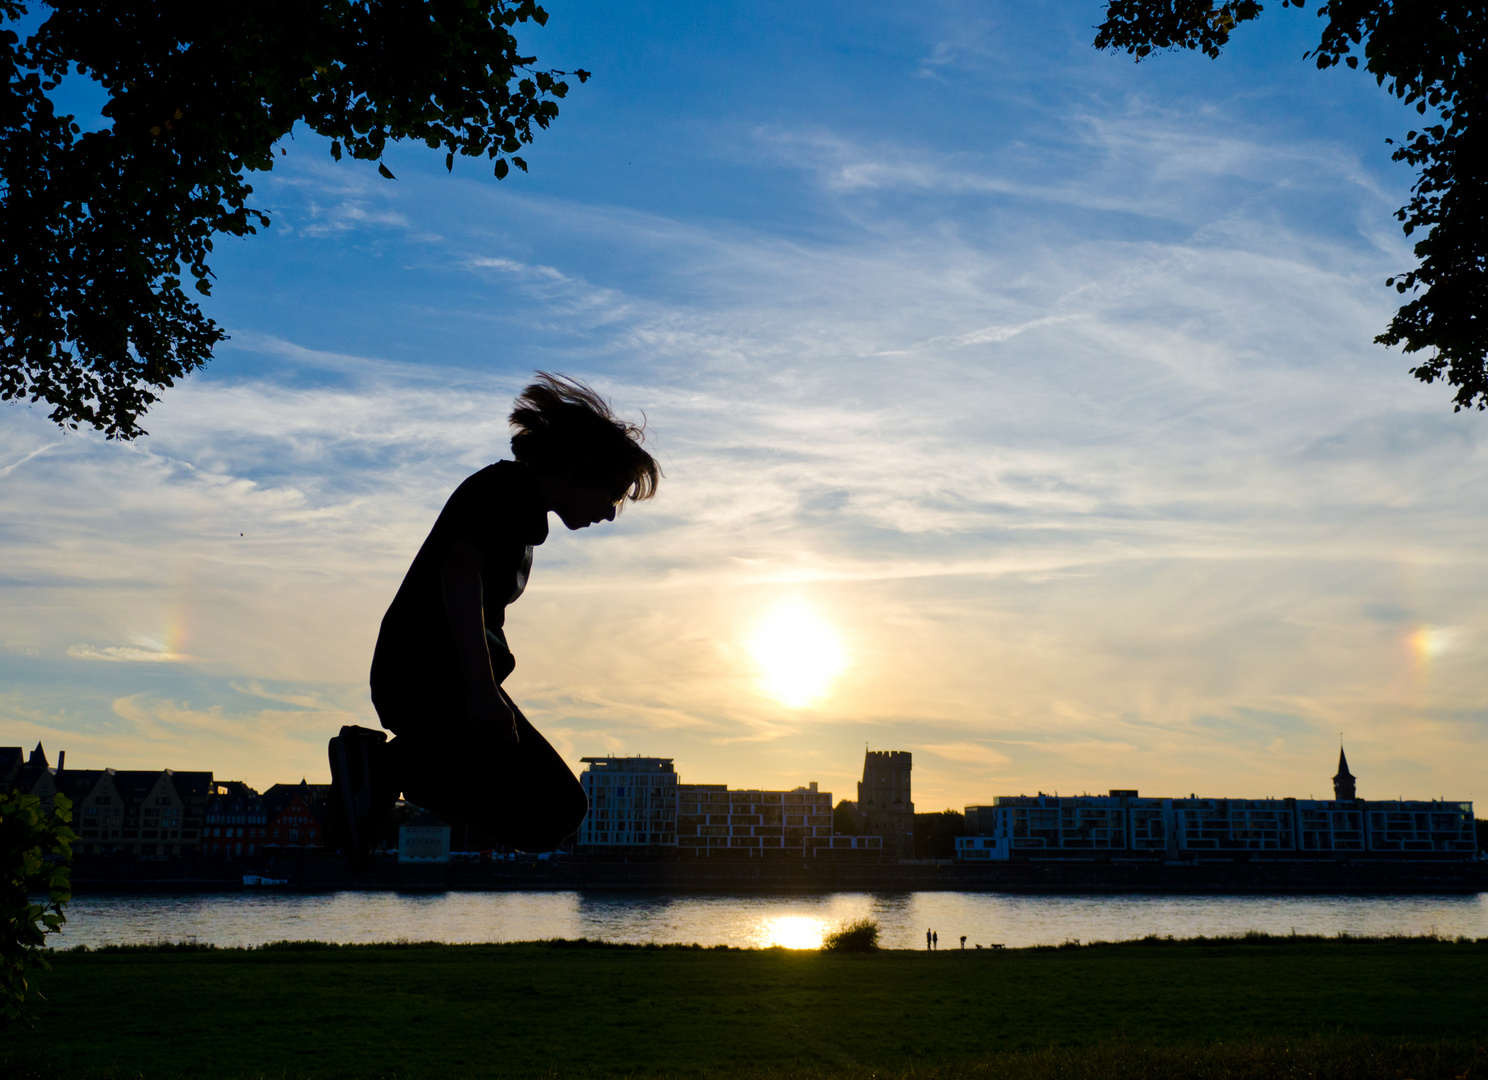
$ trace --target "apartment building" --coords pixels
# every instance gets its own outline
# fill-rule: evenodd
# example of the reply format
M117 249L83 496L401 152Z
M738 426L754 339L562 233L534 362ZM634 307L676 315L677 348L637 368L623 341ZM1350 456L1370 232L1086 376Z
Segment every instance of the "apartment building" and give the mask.
M1142 798L1133 791L1114 791L1105 796L1005 796L995 799L990 814L978 813L981 834L957 838L957 858L972 860L1046 859L1123 859L1207 860L1325 858L1465 859L1473 857L1477 848L1471 802L1264 799Z
M292 853L316 850L323 848L326 812L325 808L329 795L329 785L309 785L303 780L298 784L274 784L260 796L267 814L267 845L272 852Z
M820 848L833 848L832 793L818 791L815 781L806 786L786 791L752 790L729 790L726 785L684 784L677 787L677 845L684 855L702 856L730 852L753 856L773 854L811 856ZM843 847L878 838L843 837Z
M580 781L589 802L589 811L578 831L577 842L580 847L604 850L673 848L677 842L678 779L671 758L629 757L582 757L587 767L580 775Z
M202 854L217 857L254 856L261 854L267 842L267 811L260 796L244 782L217 782L206 808L201 848Z

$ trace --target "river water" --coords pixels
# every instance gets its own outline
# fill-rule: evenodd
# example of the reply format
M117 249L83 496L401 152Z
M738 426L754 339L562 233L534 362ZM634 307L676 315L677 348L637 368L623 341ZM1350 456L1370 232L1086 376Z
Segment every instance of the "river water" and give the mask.
M843 893L814 896L642 896L595 892L489 892L405 893L391 892L277 893L81 896L68 905L65 931L50 940L54 947L191 940L225 946L255 945L277 940L317 940L342 943L399 941L492 942L583 937L618 942L816 948L830 928L866 915L879 921L884 947L924 949L926 930L936 931L940 948L996 943L1016 947L1068 941L1125 940L1149 935L1212 936L1247 932L1368 935L1437 933L1445 936L1488 937L1488 894L1459 896L1337 897L1297 896L1034 896L960 892Z

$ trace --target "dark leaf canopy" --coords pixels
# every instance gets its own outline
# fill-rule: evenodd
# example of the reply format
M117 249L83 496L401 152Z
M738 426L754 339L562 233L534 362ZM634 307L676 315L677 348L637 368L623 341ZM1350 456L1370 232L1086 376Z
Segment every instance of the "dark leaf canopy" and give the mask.
M1480 142L1488 93L1488 6L1480 2L1331 0L1316 9L1325 24L1318 47L1307 55L1321 68L1362 65L1386 89L1426 119L1397 143L1393 158L1419 170L1410 201L1396 213L1407 235L1418 237L1414 249L1419 265L1387 281L1399 292L1414 294L1375 341L1429 354L1410 371L1428 384L1442 378L1456 388L1455 408L1488 409L1488 155ZM1199 49L1214 58L1239 23L1259 17L1263 5L1247 0L1215 5L1207 0L1110 0L1095 40L1096 47L1124 50L1139 60L1155 49ZM1281 7L1304 7L1304 0L1282 0Z
M0 103L0 399L46 401L60 425L90 425L120 439L140 434L139 420L161 390L206 363L224 332L203 313L182 284L209 294L213 236L252 234L269 219L250 204L249 172L273 168L273 147L298 123L331 140L331 154L378 162L380 175L393 178L381 157L389 141L414 140L443 151L447 169L458 155L487 158L497 179L526 163L514 154L557 116L569 72L533 70L534 57L522 55L512 29L520 22L546 23L547 13L532 0L265 0L250 4L168 0L50 0L48 18L24 40L15 28L28 11L24 0L0 0L0 59L6 84ZM104 129L84 132L72 116L58 114L50 95L71 70L92 77L107 92Z

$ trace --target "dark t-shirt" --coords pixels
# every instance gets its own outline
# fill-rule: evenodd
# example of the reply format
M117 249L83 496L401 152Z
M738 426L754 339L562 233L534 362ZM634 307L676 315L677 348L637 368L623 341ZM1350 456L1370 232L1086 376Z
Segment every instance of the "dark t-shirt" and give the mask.
M370 674L373 703L386 723L388 717L464 708L464 678L444 603L442 569L455 545L464 540L482 553L481 574L487 641L497 682L508 676L515 663L503 635L505 607L522 594L531 568L533 547L542 544L548 535L547 518L535 477L527 465L502 460L465 479L450 497L413 562L383 620Z

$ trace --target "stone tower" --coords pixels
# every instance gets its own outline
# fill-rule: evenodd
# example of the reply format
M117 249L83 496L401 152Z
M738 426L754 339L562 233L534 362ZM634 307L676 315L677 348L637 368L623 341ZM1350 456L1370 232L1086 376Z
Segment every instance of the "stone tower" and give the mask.
M885 854L891 858L911 858L914 854L914 807L911 798L911 780L912 756L910 752L866 751L863 778L858 787L858 808L864 819L867 834L882 836Z
M1350 773L1343 747L1340 746L1338 772L1332 779L1333 783L1335 799L1340 801L1356 799L1356 777Z

